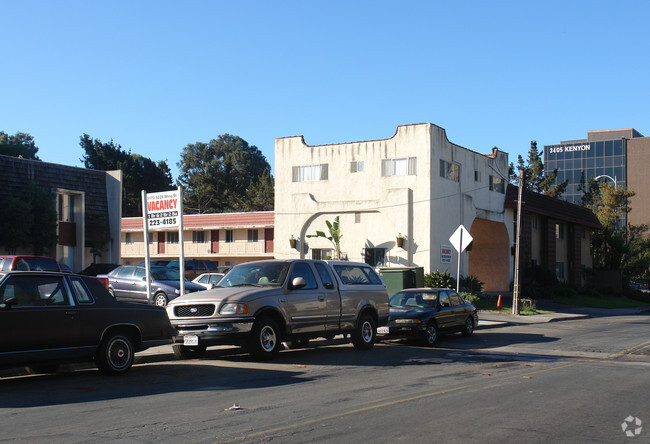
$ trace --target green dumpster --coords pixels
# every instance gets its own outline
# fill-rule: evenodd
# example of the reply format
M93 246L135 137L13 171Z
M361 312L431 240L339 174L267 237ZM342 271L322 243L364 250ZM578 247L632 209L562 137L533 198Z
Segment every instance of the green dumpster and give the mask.
M379 273L386 285L389 296L393 295L399 291L406 288L420 288L424 286L424 272L423 267L396 267L392 268L380 268Z

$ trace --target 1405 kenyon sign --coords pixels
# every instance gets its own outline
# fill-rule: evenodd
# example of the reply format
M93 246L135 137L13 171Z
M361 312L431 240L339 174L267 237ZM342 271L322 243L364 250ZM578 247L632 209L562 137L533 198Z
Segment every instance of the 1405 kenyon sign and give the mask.
M164 192L147 194L147 219L149 228L170 228L179 226L179 195L178 191L170 191Z

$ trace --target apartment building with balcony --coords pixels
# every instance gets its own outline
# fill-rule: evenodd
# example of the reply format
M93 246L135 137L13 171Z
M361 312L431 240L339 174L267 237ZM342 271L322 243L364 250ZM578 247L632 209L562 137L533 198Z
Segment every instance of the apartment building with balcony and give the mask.
M273 258L274 224L274 213L270 211L262 212L205 214L183 215L183 247L185 259L202 259L214 261L217 266L230 266L249 261ZM122 218L121 231L121 262L125 264L135 264L145 260L144 230L141 216L140 217ZM158 231L149 231L148 247L151 260L178 260L180 253L180 241L178 228Z

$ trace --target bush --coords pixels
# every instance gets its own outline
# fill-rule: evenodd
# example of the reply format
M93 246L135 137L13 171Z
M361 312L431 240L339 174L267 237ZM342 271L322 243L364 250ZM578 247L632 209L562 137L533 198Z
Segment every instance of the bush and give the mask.
M461 292L460 294L467 302L471 303L476 306L477 304L480 300L481 299L477 294L469 292Z
M456 289L456 279L454 279L448 271L442 271L436 270L429 273L424 276L424 283L425 287L438 288L447 288Z
M463 291L473 293L479 293L482 291L484 283L477 278L478 277L471 275L460 278L460 290Z
M554 289L554 297L562 299L573 298L577 297L577 291L571 287L565 284L558 284Z

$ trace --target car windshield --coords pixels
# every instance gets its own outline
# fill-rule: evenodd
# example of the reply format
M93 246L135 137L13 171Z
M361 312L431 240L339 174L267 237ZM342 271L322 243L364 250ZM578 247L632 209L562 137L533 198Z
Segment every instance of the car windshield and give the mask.
M438 298L438 292L399 292L390 298L390 307L406 307L429 308L434 308L437 306Z
M274 262L262 263L258 262L256 263L240 264L233 268L221 279L217 285L219 287L246 286L246 285L259 286L282 286L287 275L290 264L283 262Z
M164 268L162 267L158 268L151 268L151 275L153 280L173 280L180 281L180 274L178 270L171 268Z

